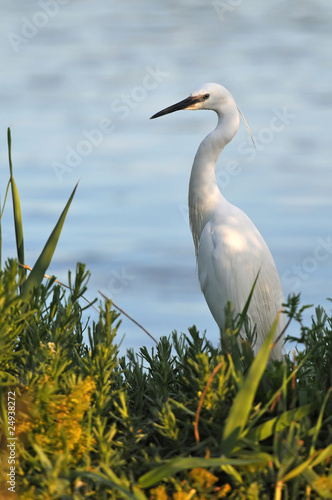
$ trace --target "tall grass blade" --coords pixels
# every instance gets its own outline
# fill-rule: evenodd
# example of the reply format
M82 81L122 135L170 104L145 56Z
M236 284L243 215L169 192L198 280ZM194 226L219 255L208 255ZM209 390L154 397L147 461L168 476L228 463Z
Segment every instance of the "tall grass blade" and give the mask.
M79 477L90 480L98 484L108 488L109 490L113 492L117 490L122 494L122 498L130 500L148 500L142 491L137 490L132 493L125 487L123 486L114 474L115 479L113 480L109 479L103 475L99 472L93 472L90 471L86 472L80 472Z
M77 183L61 215L58 221L44 247L32 270L30 274L24 283L22 288L21 297L26 299L33 289L41 284L45 273L51 262L58 240L60 236L65 219L71 203L78 185Z
M240 459L231 459L223 457L213 458L197 458L199 457L176 458L169 461L167 463L152 470L140 477L137 484L142 488L148 488L165 478L169 478L179 472L185 470L199 468L208 468L226 466L242 466L258 464L265 464L271 460L271 456L265 453L255 453L252 457Z
M295 477L300 474L304 474L304 471L311 471L313 466L318 464L331 457L332 453L332 444L323 450L321 450L317 453L315 453L313 457L310 457L299 465L293 469L288 473L282 477L282 482L287 482Z
M247 359L246 353L247 347L248 346L251 353L250 359L254 358L253 357L252 351L247 342L241 342L242 348L240 351L238 342L236 342L236 347L232 346L232 344L229 344L228 335L223 335L223 332L221 330L221 343L223 351L231 354L233 364L237 372L241 372L242 366L241 358L244 354ZM252 297L259 275L259 270L255 279L245 304L241 313L237 315L236 319L236 323L232 329L233 333L230 335L236 334L238 341L241 337L240 332L245 322Z
M290 425L292 421L300 421L311 413L315 408L315 404L308 404L299 408L286 411L279 416L273 418L255 427L248 432L245 437L251 441L258 442L266 439L275 433L281 431Z
M331 487L331 480L326 481L311 468L318 464L330 459L332 454L332 444L323 450L321 450L312 457L303 462L298 466L296 467L282 478L282 482L287 482L299 475L304 476L306 480L315 491L323 498L327 498L331 499L332 488Z
M0 212L1 210L0 217L0 269L2 268L2 264L1 266L2 260L2 230L1 226L2 218L6 202L10 186L11 182L10 178L7 184L4 200L2 208L1 205L1 201L0 204Z
M260 270L259 270L253 284L246 302L242 311L239 316L239 318L238 322L236 326L239 331L242 327L245 321L246 316L249 308L256 284L259 277Z
M311 449L310 450L310 454L313 454L315 451L315 447L318 436L323 422L323 418L327 404L332 392L332 388L330 388L327 392L327 393L325 397L321 408L320 411L317 423L314 429L314 433L312 441Z
M10 179L11 184L13 207L14 219L16 242L18 262L24 265L24 246L23 229L21 207L19 195L18 191L13 175L13 171L11 155L11 132L9 127L7 130L8 152L9 159ZM25 277L26 273L25 269L21 268L20 274Z
M223 434L221 446L223 454L228 455L233 449L237 440L244 428L247 421L258 386L269 359L270 351L270 347L277 327L279 316L278 315L258 354L254 360L251 366L247 376L235 398L227 419Z

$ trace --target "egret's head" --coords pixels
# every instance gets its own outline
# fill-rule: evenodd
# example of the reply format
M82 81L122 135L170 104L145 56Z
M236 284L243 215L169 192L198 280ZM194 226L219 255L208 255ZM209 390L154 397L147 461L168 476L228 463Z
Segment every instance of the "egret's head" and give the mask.
M173 105L168 107L153 115L151 118L152 119L180 110L197 110L201 109L210 110L214 110L218 115L220 120L227 116L237 124L235 127L237 131L239 120L239 113L247 129L252 141L255 147L255 143L248 125L243 114L237 106L230 92L224 87L215 83L206 83L198 89L191 93L189 97Z
M195 110L202 109L213 110L220 113L230 105L236 107L236 105L232 96L226 88L216 83L206 83L198 89L191 93L189 97L171 106L166 108L152 116L152 119L180 110Z

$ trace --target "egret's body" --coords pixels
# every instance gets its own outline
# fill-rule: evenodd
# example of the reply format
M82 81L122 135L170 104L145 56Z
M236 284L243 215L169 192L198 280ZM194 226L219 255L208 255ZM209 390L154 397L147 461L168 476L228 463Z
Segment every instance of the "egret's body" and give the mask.
M252 324L257 326L257 341L254 349L257 354L283 303L283 293L275 263L267 245L254 224L244 212L227 201L220 192L215 175L216 162L224 146L232 140L239 127L239 111L231 94L223 87L217 84L205 84L186 99L156 114L153 118L181 109L212 109L218 114L218 125L200 144L193 163L189 187L189 218L195 247L200 285L213 317L222 330L225 325L225 307L229 300L237 313L242 312L258 273L258 278L249 307L248 314ZM281 358L281 340L273 348L271 357L277 359ZM284 326L284 319L281 315L275 337L279 336Z

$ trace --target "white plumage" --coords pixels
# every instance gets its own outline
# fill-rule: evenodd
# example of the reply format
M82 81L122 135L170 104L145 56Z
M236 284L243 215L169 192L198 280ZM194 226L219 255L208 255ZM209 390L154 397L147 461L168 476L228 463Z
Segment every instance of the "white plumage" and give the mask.
M247 300L257 274L259 275L249 308L248 315L252 324L257 326L257 340L254 350L258 352L278 313L281 309L284 298L279 276L272 256L266 243L254 224L244 212L227 201L220 192L215 175L215 164L223 148L235 135L239 127L239 111L233 98L226 88L214 83L208 83L199 88L186 99L155 114L154 118L182 109L206 109L215 111L218 116L218 125L202 142L197 150L192 169L189 187L189 218L195 247L200 285L211 313L222 331L225 325L225 307L230 300L236 314L241 312ZM271 358L281 359L281 339L272 350ZM275 337L279 336L285 325L284 315L281 315Z

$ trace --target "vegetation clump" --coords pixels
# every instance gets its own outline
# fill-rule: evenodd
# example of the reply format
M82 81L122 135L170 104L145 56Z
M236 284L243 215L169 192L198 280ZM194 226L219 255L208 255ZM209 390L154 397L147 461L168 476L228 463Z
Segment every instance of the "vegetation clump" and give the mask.
M221 346L214 347L194 326L185 334L172 333L169 337L163 337L154 349L141 348L137 354L130 350L120 357L116 337L120 325L119 316L108 301L99 305L99 319L84 326L82 296L86 290L88 274L82 264L77 264L75 280L68 292L52 280L38 286L29 300L21 299L19 271L16 260L9 260L0 274L1 411L1 498L10 498L7 487L8 461L8 393L15 394L16 491L22 499L75 499L88 498L135 499L210 499L331 498L332 412L331 387L332 319L318 307L310 329L301 327L303 349L282 362L268 362L269 345L264 346L255 360L249 354L240 356L239 352L224 354ZM301 321L297 308L298 298L292 298L288 312ZM227 331L229 344L236 350L236 328Z

